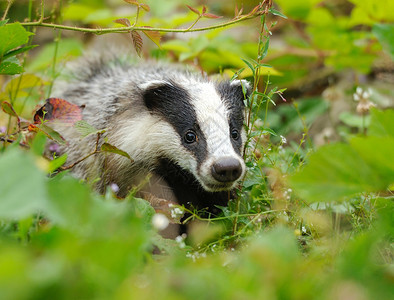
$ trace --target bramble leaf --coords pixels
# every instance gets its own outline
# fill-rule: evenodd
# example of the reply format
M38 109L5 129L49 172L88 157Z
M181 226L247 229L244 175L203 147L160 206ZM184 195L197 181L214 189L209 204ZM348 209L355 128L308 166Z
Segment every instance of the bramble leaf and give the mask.
M141 31L151 40L160 48L161 48L161 44L160 43L161 37L160 32L156 31ZM148 26L143 26L146 27L150 27Z
M85 137L94 134L100 133L104 133L105 131L105 129L101 130L98 129L88 123L84 120L79 120L81 121L77 121L74 125L74 128L80 133L82 137Z
M130 32L131 40L132 38L133 45L138 55L139 56L141 57L142 48L143 44L143 41L140 34L136 31L134 30Z
M0 40L2 41L0 44L0 58L2 57L10 51L28 42L28 37L33 34L26 31L21 24L17 23L13 23L11 24L7 24L3 26L0 26Z
M109 152L113 153L118 154L127 158L131 160L132 160L128 153L124 152L126 151L121 150L115 146L108 143L103 143L102 147L101 145L101 150L105 152Z
M43 120L48 121L54 121L62 123L71 125L80 120L82 120L82 111L85 106L79 106L71 103L63 99L57 98L47 98L44 106L37 110L34 116L34 124L40 124Z
M122 18L114 20L114 22L125 26L126 27L130 27L131 25L130 21L128 20L130 19L125 18Z

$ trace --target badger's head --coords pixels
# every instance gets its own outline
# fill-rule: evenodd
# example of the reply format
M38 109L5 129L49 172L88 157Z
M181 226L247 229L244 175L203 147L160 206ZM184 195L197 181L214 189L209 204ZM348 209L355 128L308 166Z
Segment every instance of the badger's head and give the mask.
M232 189L245 173L245 164L242 157L246 136L243 124L244 120L244 100L248 95L250 88L246 81L226 81L217 83L200 81L181 81L177 82L171 80L167 81L152 81L141 85L143 101L151 117L152 130L146 130L148 137L156 140L150 142L155 147L154 151L164 158L168 159L193 175L205 190L211 192L222 191Z

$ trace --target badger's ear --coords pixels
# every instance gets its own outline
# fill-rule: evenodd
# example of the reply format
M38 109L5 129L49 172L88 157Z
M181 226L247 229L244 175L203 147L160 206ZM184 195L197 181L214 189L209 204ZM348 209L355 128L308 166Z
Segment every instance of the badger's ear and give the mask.
M237 79L230 81L230 85L236 88L241 92L243 100L244 99L248 99L248 98L252 92L252 88L250 84L247 80L242 79L242 80Z
M168 107L187 98L188 96L186 91L175 83L170 81L155 80L143 84L139 86L142 92L142 96L144 101L145 106L152 111L160 111L165 113L167 107Z
M239 106L239 104L244 105L246 99L247 100L248 99L252 91L251 85L245 80L238 80L237 78L237 80L221 82L218 86L218 91L221 96L224 100L230 101L234 103L238 103Z
M165 101L169 98L171 91L172 86L169 82L161 80L153 80L155 81L150 81L140 85L139 88L141 89L144 102L145 106L150 110L160 109L163 105Z

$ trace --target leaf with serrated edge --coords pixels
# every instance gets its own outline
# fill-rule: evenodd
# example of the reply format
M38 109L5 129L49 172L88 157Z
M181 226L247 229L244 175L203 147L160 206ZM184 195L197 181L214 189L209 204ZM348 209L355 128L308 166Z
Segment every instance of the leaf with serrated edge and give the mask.
M151 40L160 48L161 48L161 44L160 43L161 37L160 32L156 31L143 31L144 34ZM143 26L146 27L150 27L148 26Z
M99 133L103 133L106 131L105 129L101 130L99 130L85 121L86 120L79 120L81 121L77 121L74 125L74 128L79 132L82 137L86 137L90 135Z
M5 101L1 103L1 107L4 112L12 116L19 118L11 104Z
M128 153L124 152L126 151L121 150L115 146L112 145L108 143L103 143L102 147L101 145L101 150L105 152L109 152L113 153L118 154L127 158L131 160L132 160Z
M141 8L148 12L150 11L150 7L146 4L142 4L141 2L140 6Z
M28 126L28 130L31 132L41 132L47 136L50 139L57 142L57 143L61 145L65 145L67 144L65 140L58 132L47 126L43 124L42 124L39 126L33 125L35 124L31 124Z
M142 49L143 43L143 41L140 35L137 31L134 30L130 32L130 36L131 36L134 47L139 57L140 56L141 56Z
M125 18L122 18L114 20L114 22L125 26L126 27L130 27L131 25L130 21L128 20L130 19Z

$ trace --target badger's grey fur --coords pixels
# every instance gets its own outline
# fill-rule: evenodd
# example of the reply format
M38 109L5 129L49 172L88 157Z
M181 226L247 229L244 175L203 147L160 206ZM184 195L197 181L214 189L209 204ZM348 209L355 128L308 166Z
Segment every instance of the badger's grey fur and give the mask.
M216 82L169 65L156 66L152 64L132 65L121 59L99 56L77 61L78 67L73 69L74 79L60 86L52 96L62 98L72 103L85 106L82 118L98 129L107 129L100 140L100 144L106 140L111 144L128 153L134 162L120 155L106 153L92 156L74 167L73 173L89 181L101 177L97 184L98 191L103 192L108 185L114 183L119 186L118 196L125 196L131 188L145 178L148 173L153 173L168 185L180 204L191 204L195 207L203 208L226 204L228 197L228 191L234 188L245 172L245 166L242 156L245 139L245 131L243 127L245 90L249 89L245 81L226 81ZM72 163L88 154L95 147L96 137L91 135L83 140L73 127L55 127L69 143L61 150L68 153L68 162Z

